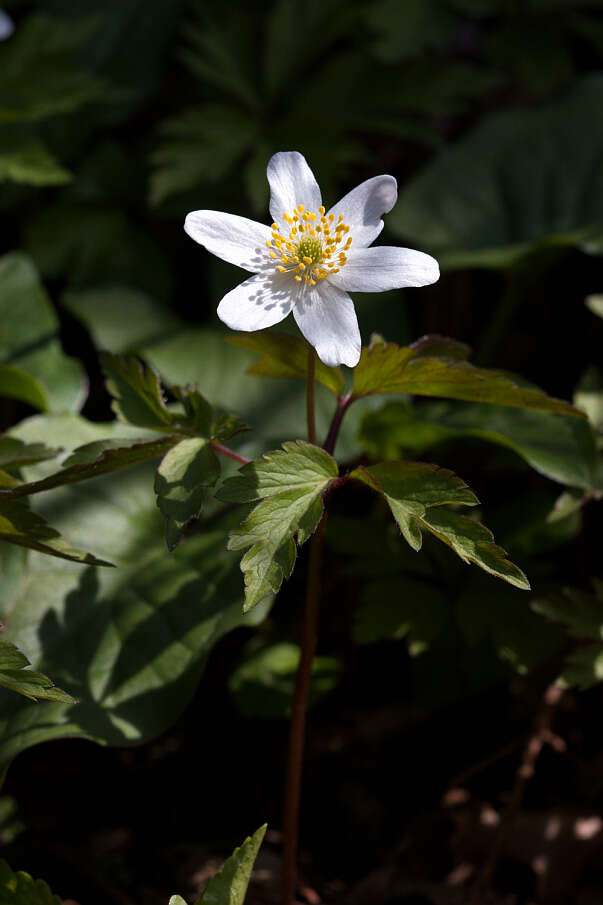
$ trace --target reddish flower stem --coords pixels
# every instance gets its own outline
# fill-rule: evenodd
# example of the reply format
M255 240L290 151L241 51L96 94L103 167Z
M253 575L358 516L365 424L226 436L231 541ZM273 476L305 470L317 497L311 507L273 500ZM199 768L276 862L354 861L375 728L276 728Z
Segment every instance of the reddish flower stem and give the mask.
M214 451L231 459L243 465L248 464L251 460L246 457L215 441L211 441L210 445Z

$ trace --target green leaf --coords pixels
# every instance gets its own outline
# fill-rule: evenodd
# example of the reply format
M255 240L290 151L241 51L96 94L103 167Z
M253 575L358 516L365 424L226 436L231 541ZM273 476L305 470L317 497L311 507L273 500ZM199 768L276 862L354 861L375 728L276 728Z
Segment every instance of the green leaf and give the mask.
M597 316L603 318L603 295L591 295L587 297L586 302L587 307Z
M570 637L595 641L603 641L603 582L594 582L594 594L572 588L564 588L562 592L537 598L532 601L532 606L535 611L553 621L565 625Z
M188 523L200 515L205 488L214 485L220 475L220 464L207 439L193 437L182 440L168 451L159 465L155 479L155 491L157 495L157 504L166 519L166 538L168 549L172 550L177 546Z
M555 103L537 110L518 109L485 117L475 129L435 157L403 190L387 222L392 231L434 254L443 268L476 267L508 268L521 263L529 253L541 246L583 245L603 221L603 176L599 163L603 141L603 122L598 113L603 103L603 75L593 75L576 82L571 92Z
M417 518L425 515L429 507L455 503L473 506L479 502L473 493L464 482L450 471L435 465L407 462L387 462L367 468L361 466L353 470L350 474L351 479L363 482L385 498L405 538L412 548L418 551L421 546L421 533Z
M354 641L358 644L368 644L387 639L408 638L410 655L416 656L422 653L442 631L449 618L450 603L444 591L426 582L414 578L397 576L378 578L369 583L362 593L361 603L356 612L352 632Z
M566 402L549 397L541 391L522 387L494 371L475 367L465 361L425 357L414 346L400 347L394 343L377 343L372 346L363 348L359 363L354 372L353 394L358 397L373 394L395 394L402 393L443 397L540 410L581 417L582 413Z
M144 292L127 286L102 285L81 291L70 290L63 295L61 303L88 329L97 348L120 354L136 350L143 344L165 335L180 326L180 321L168 308Z
M41 880L35 880L23 871L13 872L4 860L0 860L0 905L61 905L61 899L52 893L47 884Z
M238 557L225 551L227 533L235 522L232 514L212 519L169 556L162 536L164 520L156 506L152 490L153 467L145 465L101 477L94 481L58 488L38 497L41 514L82 549L93 548L119 568L99 570L29 552L28 557L0 559L5 638L17 644L34 666L79 700L78 706L41 702L35 707L14 694L0 692L0 766L4 766L21 751L34 744L59 737L82 737L107 745L138 744L164 731L180 715L195 691L209 653L223 635L241 626L252 628L264 620L270 601L243 617ZM20 424L16 432L24 442L53 444L59 439L75 444L111 436L109 427L71 416L37 416ZM47 465L30 466L28 476L40 474ZM114 433L125 428L116 424Z
M37 409L44 411L47 407L47 400L43 389L33 377L20 368L0 363L0 396L16 399L26 403Z
M492 535L484 526L469 518L440 508L446 504L476 505L478 501L462 480L448 470L420 463L390 462L368 468L360 467L350 472L350 478L363 482L385 498L404 537L413 549L420 550L422 542L421 529L426 529L449 546L467 563L473 562L486 571L518 587L530 588L525 575L506 558L505 551L494 544Z
M62 470L39 480L21 484L6 491L0 491L0 506L7 500L34 494L64 485L83 481L136 465L163 455L180 441L178 436L168 436L150 440L132 440L117 438L95 441L77 448L64 462Z
M0 540L21 546L57 557L81 563L110 567L111 563L98 559L91 554L75 549L69 545L65 539L40 516L30 510L25 504L8 499L9 491L2 491L0 497ZM18 485L17 490L24 485Z
M262 357L247 370L251 374L274 377L294 377L306 380L308 363L308 344L300 337L280 332L265 332L228 336L227 342L251 350ZM339 368L328 367L317 358L316 365L315 379L333 392L336 397L341 397L345 388L345 381Z
M242 550L250 548L241 561L241 568L245 577L245 611L249 610L266 596L279 590L283 580L291 575L296 559L296 540L299 545L303 544L316 529L323 512L322 492L338 474L336 461L324 450L302 441L283 443L283 448L266 454L259 460L244 466L239 475L227 480L217 494L218 498L225 501L249 502L261 500L239 527L230 532L229 550Z
M574 403L577 408L585 412L594 429L603 433L603 372L595 367L590 367L582 376L574 393Z
M65 184L71 180L71 174L63 168L41 142L30 134L4 128L0 133L0 182L5 180L37 186L52 186Z
M421 455L439 444L454 438L473 437L512 449L535 469L555 481L590 489L595 479L596 449L593 430L585 419L566 417L544 412L517 409L487 404L438 401L421 403L411 406L405 402L390 403L378 411L367 413L362 424L360 439L370 456L374 459Z
M106 352L101 352L100 357L103 368L107 376L107 389L113 398L112 409L120 420L126 423L155 430L167 431L171 430L175 420L174 416L168 409L164 400L158 375L152 369L136 359L122 357Z
M29 401L37 406L54 411L79 409L85 400L86 381L80 362L64 354L58 337L59 322L34 266L28 257L20 253L11 253L0 258L0 321L3 325L0 341L0 360L12 367L26 372L40 386L45 398L45 403Z
M0 686L23 695L33 701L40 699L65 703L77 703L74 698L55 686L51 680L41 673L26 669L30 664L26 657L12 644L6 641L0 641Z
M560 678L565 685L577 685L583 689L591 688L603 680L603 644L594 644L576 649L568 654L564 668Z
M31 464L55 458L61 452L61 448L51 448L42 443L27 444L17 438L6 436L0 436L0 467L13 469L22 467Z
M243 905L254 864L265 834L267 825L263 824L252 836L247 838L243 843L224 864L218 874L212 878L195 905Z
M284 718L290 716L291 704L300 657L300 649L298 645L282 642L259 648L252 641L248 652L229 678L229 688L241 713L248 718ZM312 706L337 685L342 671L342 665L338 658L319 656L313 658L308 707Z

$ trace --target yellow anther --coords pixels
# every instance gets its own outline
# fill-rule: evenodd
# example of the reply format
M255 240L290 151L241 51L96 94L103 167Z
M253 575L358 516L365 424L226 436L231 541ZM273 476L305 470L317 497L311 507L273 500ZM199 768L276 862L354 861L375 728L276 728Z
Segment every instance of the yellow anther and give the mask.
M302 277L298 275L297 275L293 278L297 281L301 281L302 279Z
M297 208L297 209L300 213L304 212L305 208L303 204L299 204Z
M304 271L305 269L305 264L301 263L298 264L298 268L300 271Z
M289 262L289 258L284 253L282 256L282 260L284 264L287 264Z
M343 220L343 215L340 214L338 218L338 223L341 223Z
M311 220L314 221L317 219L317 215L313 212L308 215Z
M323 205L319 206L318 210L321 215L321 216L325 214L325 209Z
M338 268L332 268L331 271L331 273L337 273L341 270Z
M334 219L334 214L330 213L328 217L329 221L332 223Z
M316 285L316 280L312 279L309 280L310 285Z
M313 261L312 257L307 256L303 256L302 260L303 260L304 263L309 265L313 263Z
M269 255L270 258L275 259L277 258L277 254L273 252L270 252Z
M284 273L286 272L286 268L284 266L280 265L278 265L277 268L278 271L282 273Z
M316 232L322 232L322 227L318 225L316 227Z
M266 240L266 245L269 249L270 248L272 247L272 243L271 240Z

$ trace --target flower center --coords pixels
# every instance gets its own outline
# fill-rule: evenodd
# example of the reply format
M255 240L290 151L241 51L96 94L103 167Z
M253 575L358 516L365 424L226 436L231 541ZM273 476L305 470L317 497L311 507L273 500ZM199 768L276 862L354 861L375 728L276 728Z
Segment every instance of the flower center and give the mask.
M284 212L283 218L290 231L282 235L277 224L272 224L272 237L265 243L269 249L269 256L274 262L278 273L294 275L295 281L316 286L316 282L338 272L346 264L348 251L352 242L352 237L347 235L350 227L344 224L341 214L336 222L334 214L325 215L325 208L321 205L316 212L305 210L304 205L299 205L292 213Z

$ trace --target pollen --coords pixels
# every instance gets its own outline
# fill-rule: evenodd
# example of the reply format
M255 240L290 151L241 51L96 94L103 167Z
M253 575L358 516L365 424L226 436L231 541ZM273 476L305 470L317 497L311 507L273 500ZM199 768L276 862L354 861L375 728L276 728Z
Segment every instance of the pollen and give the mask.
M343 222L343 215L339 215L336 223L334 214L326 215L324 206L319 206L317 212L305 209L302 203L290 212L283 212L283 228L273 222L271 239L266 241L270 262L283 278L292 277L296 282L315 287L317 282L339 272L347 261L347 257L352 241L350 227Z

